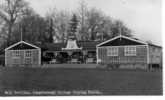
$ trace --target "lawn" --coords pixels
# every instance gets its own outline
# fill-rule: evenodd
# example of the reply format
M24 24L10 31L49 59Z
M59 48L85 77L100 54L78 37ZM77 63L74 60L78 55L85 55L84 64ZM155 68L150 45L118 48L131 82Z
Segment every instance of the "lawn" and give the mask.
M96 69L83 69L81 68L77 69L71 68L73 69L59 68L0 68L0 95L5 96L4 91L36 91L81 91L79 90L88 91L88 90L95 91L100 91L100 95L162 95L162 72L160 71L156 71L152 72L139 70L118 70ZM66 94L62 94L60 95L64 95ZM73 94L71 95L75 95L77 94ZM58 95L60 94L55 94Z

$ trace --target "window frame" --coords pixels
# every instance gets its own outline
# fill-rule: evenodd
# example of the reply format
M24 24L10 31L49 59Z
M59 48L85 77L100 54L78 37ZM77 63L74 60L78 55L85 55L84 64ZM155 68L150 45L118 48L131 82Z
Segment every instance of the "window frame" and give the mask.
M30 50L26 50L25 53L25 58L31 58L32 56L32 51Z
M12 54L12 63L16 65L19 64L20 64L21 54L21 50L11 50Z
M127 56L137 56L137 47L135 46L125 46L124 49L124 55Z
M15 58L17 58L21 56L21 51L19 50L12 50L12 56Z
M32 59L33 55L33 50L25 50L24 53L25 53L24 56L24 64L32 64L33 63Z
M112 46L114 47L108 47L107 50L107 56L114 57L119 56L119 47L118 47Z

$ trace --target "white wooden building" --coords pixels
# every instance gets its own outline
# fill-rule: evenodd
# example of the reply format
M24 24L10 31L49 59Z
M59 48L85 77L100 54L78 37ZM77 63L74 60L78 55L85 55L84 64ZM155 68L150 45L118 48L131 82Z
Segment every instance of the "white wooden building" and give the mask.
M24 41L21 41L17 43L12 45L5 49L5 64L8 68L9 65L9 67L16 66L36 65L40 65L41 63L41 49L38 47L32 44L28 43Z
M148 67L151 68L161 68L162 66L162 47L149 43L142 41L138 39L133 38L124 36L118 36L104 42L97 45L97 63L100 64L109 64L109 65L121 68L136 68L147 69Z

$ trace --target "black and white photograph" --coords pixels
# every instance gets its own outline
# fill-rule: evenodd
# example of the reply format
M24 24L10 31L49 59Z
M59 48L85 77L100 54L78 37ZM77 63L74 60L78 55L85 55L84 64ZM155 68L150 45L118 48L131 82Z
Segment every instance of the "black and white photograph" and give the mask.
M48 96L125 96L163 96L163 58L162 13L162 0L0 0L0 97L7 97Z

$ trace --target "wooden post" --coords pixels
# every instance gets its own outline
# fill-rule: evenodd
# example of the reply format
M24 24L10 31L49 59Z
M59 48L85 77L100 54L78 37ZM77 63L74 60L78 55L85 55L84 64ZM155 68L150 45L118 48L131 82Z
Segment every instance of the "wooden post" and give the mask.
M38 61L39 59L39 63L37 64L41 65L41 49L38 49L39 53L38 57L39 57Z
M96 58L97 56L96 60L97 64L99 64L98 59L99 61L98 54L98 47L96 47Z
M150 62L150 54L149 45L147 45L147 63L149 66ZM151 67L152 67L152 66L151 65Z
M8 59L7 58L7 54L9 53L6 53L10 51L6 50L5 53L5 66L7 65L7 61Z

